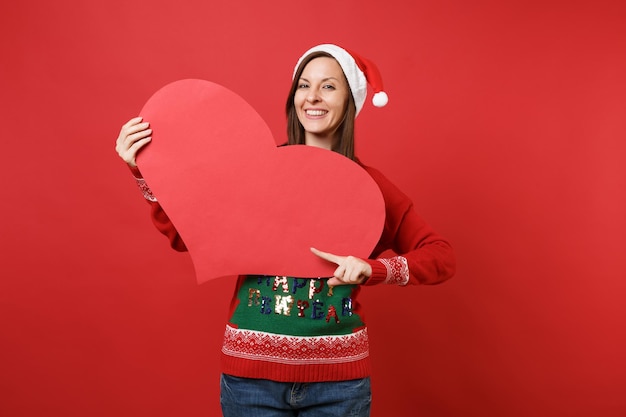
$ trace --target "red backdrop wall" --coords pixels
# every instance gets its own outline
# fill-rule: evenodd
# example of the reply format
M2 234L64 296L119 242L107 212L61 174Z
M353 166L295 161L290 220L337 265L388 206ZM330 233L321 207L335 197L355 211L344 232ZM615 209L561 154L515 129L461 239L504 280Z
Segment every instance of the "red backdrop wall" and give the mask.
M626 310L623 303L626 286L626 143L626 8L621 1L363 1L349 0L322 4L288 1L91 1L4 2L0 11L2 169L0 319L0 416L219 416L217 359L232 282L227 278L197 286L189 256L173 252L149 221L148 208L113 148L121 124L138 113L148 96L165 84L181 78L202 78L221 83L246 98L266 120L279 141L283 138L283 105L294 62L305 49L322 41L342 44L376 61L382 71L391 103L384 109L365 108L357 121L358 153L363 161L380 169L413 198L420 213L457 248L458 276L440 287L370 288L365 294L372 337L374 416L626 416Z

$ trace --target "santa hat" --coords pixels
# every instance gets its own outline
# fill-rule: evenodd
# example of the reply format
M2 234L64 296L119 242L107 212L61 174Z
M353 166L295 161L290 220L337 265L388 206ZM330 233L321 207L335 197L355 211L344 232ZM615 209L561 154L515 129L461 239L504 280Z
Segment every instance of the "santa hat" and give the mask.
M380 72L374 63L348 50L332 44L323 44L313 47L304 53L297 63L294 72L294 77L302 61L309 55L314 52L325 52L331 55L340 65L348 81L356 106L356 114L358 115L364 104L367 93L367 84L369 83L374 93L372 100L375 107L384 107L388 101L388 96L383 90L382 78Z

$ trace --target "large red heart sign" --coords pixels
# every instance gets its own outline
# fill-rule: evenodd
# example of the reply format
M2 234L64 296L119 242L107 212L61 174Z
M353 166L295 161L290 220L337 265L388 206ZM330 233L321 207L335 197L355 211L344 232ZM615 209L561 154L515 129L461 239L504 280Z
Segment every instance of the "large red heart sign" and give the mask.
M138 165L149 186L181 236L189 251L199 284L216 277L243 274L262 274L301 277L318 277L331 276L336 266L317 257L309 249L313 247L328 252L365 258L370 255L381 234L385 216L384 202L378 186L364 169L354 162L334 152L304 145L277 147L269 128L259 115L245 100L226 88L208 81L191 79L173 82L159 90L148 100L140 114L150 124L153 131L151 143L137 156Z

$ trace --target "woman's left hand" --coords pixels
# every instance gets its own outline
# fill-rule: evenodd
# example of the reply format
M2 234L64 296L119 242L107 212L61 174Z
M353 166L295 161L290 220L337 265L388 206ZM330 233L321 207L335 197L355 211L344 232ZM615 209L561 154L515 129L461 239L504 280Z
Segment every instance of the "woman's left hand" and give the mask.
M341 256L321 251L311 247L311 251L316 255L321 258L336 264L338 266L334 272L334 276L328 279L328 286L346 285L349 284L362 284L371 276L372 272L371 266L366 262L359 258L352 256Z

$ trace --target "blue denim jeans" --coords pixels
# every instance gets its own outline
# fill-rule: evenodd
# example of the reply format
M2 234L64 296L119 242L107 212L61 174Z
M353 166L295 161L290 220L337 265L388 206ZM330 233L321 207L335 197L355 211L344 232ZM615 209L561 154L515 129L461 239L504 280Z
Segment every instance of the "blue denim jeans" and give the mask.
M260 379L241 378L222 374L221 379L221 404L224 417L320 417L370 417L371 392L369 378L346 381L310 383L286 383Z

